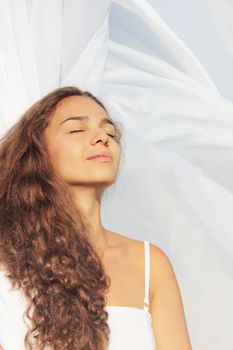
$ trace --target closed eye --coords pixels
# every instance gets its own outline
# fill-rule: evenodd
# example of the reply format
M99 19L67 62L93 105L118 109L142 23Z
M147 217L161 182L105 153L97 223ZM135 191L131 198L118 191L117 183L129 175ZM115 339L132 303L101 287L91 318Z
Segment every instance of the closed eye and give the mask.
M69 133L72 133L84 131L86 130L72 130L74 131L70 131ZM116 135L108 134L106 134L113 138L116 138Z
M84 131L86 130L72 130L74 131L70 131L69 133L72 133Z

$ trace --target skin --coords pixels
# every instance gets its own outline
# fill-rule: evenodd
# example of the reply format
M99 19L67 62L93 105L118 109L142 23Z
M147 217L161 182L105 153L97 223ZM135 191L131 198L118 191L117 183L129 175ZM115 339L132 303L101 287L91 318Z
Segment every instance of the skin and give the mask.
M74 201L85 216L90 226L90 238L98 251L103 253L102 259L107 273L112 281L107 297L109 306L122 306L143 308L144 294L144 243L109 230L102 225L101 218L101 193L116 180L119 168L121 153L120 145L109 135L115 135L114 127L108 124L100 125L101 120L109 117L103 108L89 97L81 96L72 96L62 100L57 107L50 124L45 131L45 135L52 161L59 175L68 185L73 197ZM152 326L157 350L192 350L188 332L180 290L171 264L167 256L159 247L150 242L150 277L149 300L149 311L152 317ZM99 151L107 151L112 155L113 161L109 163L105 162L85 160L88 156ZM90 119L85 122L75 120L62 123L66 118L73 115L87 115ZM78 133L69 133L75 130L86 130Z
M62 100L57 107L50 124L45 131L45 135L52 161L58 174L67 185L72 194L74 202L76 203L90 225L90 237L97 249L101 251L108 249L110 242L110 236L101 223L100 206L101 193L116 180L119 167L120 157L121 152L120 147L116 140L109 135L116 135L114 127L110 124L100 125L102 118L110 118L103 108L89 97L79 96L72 96ZM87 160L86 158L94 153L103 151L109 152L112 156L113 162L106 162ZM85 115L91 118L87 121L71 120L61 123L67 118L76 115ZM69 133L75 130L85 130L81 132Z

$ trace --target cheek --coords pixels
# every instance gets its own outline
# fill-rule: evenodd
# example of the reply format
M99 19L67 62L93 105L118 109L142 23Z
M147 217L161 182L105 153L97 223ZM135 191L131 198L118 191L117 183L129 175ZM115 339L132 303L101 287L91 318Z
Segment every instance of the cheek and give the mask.
M116 146L117 148L114 153L115 158L115 162L118 167L121 160L121 151L119 146Z
M52 145L50 150L51 150L52 161L56 171L62 176L67 175L71 175L72 177L72 173L76 172L77 175L77 169L82 167L83 159L81 148L76 145L66 142L59 142L57 143Z
M63 148L65 149L60 149L57 153L57 160L59 165L60 163L60 166L65 167L71 168L78 165L81 166L82 162L82 157L80 153L77 149L71 149Z

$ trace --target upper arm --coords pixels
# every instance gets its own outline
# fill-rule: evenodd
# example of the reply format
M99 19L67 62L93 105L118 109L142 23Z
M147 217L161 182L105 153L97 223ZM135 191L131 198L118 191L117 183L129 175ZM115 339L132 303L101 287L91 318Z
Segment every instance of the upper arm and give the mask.
M150 243L151 263L151 280L150 285L152 292L151 310L152 318L152 325L156 343L156 350L190 350L192 349L187 327L186 323L184 310L180 291L173 268L166 254L158 247Z

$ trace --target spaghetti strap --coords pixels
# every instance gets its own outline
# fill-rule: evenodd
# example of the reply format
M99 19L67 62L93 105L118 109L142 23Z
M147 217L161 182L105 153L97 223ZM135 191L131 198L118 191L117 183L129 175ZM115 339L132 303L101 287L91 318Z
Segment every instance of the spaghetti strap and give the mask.
M144 241L144 260L145 278L145 288L144 309L147 309L148 311L149 305L149 286L150 268L150 248L149 243L148 241Z

